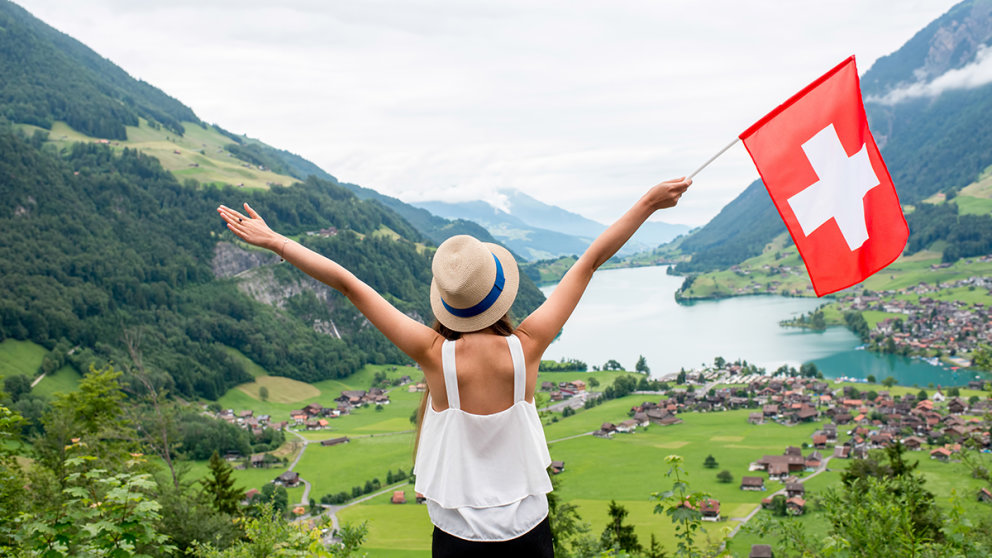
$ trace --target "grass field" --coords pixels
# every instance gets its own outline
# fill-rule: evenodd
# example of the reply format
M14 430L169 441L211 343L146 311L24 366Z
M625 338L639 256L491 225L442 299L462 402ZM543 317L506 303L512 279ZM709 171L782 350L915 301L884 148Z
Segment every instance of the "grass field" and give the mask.
M563 500L577 505L583 520L590 524L590 533L598 537L606 523L609 501L616 500L631 512L628 518L640 540L646 544L653 534L669 548L673 548L673 527L667 516L655 514L651 493L670 489L674 479L666 477L665 456L678 454L684 457L692 489L707 491L720 500L725 517L742 517L751 511L768 492L743 492L739 490L740 477L747 472L748 464L766 454L780 454L785 447L808 441L817 424L788 427L772 424L756 426L747 424L748 410L705 414L682 414L685 423L669 427L652 426L632 434L619 434L610 440L583 436L549 444L553 459L565 461L565 472L558 477L561 483L558 493ZM366 547L374 557L382 549L408 549L388 556L425 556L430 543L430 530L425 507L408 504L401 506L387 504L388 498L384 497L346 509L339 514L343 521L369 521L370 534ZM646 399L657 399L657 396L631 395L578 413L548 426L546 430L549 440L586 432L606 421L615 422L625 418L628 409ZM363 446L339 447L343 450L361 449L376 462L391 455L410 463L408 454L390 454L385 438L381 438L382 449ZM342 458L320 459L323 463L343 464L340 471L327 476L352 478L353 463L341 451ZM732 527L735 521L727 521L705 525L713 536L721 536L724 528ZM729 469L735 476L734 483L722 484L716 481L716 472ZM702 461L712 453L720 463L717 469L702 469ZM780 483L770 482L769 491L782 487Z
M133 148L157 158L165 169L171 172L179 180L192 179L202 184L222 183L242 186L246 188L267 188L272 184L288 185L298 182L296 178L261 169L235 158L223 147L235 142L211 127L204 128L195 123L183 122L185 133L182 137L164 128L156 129L149 127L146 120L140 119L139 126L127 126L127 141L112 140L106 143L113 149ZM76 142L96 142L101 140L78 133L63 122L54 122L49 133L49 142L62 149ZM42 129L31 125L17 125L29 134ZM257 141L244 137L246 144Z
M41 364L44 356L48 351L43 347L32 342L9 339L5 339L0 344L0 379L15 374L21 374L33 379Z
M50 398L57 393L69 393L76 390L82 376L72 366L64 366L52 374L46 375L32 390L33 394L45 396Z

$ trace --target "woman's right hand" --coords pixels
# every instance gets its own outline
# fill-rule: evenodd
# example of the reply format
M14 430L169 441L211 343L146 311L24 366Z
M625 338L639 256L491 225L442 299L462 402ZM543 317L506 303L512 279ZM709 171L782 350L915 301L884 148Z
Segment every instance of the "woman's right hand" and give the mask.
M651 188L645 196L647 202L652 209L656 210L674 207L678 202L683 194L692 183L691 178L680 177L680 178L667 180Z
M244 215L237 211L222 205L217 208L219 214L233 233L246 242L253 245L276 251L280 245L284 243L285 238L271 230L266 223L246 202L243 206L248 215Z

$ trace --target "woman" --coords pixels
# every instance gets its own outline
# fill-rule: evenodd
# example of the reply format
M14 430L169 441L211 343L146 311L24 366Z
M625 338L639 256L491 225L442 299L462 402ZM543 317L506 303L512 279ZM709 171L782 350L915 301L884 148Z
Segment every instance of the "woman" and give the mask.
M519 277L516 263L507 250L463 235L450 238L437 249L432 264L431 305L438 323L433 329L407 316L342 266L272 231L252 208L245 204L246 215L222 205L217 209L231 231L248 243L271 250L312 277L342 292L383 334L422 368L429 392L422 410L415 467L417 491L425 495L434 530L433 556L553 556L546 494L552 489L546 470L551 460L533 401L539 363L543 354L572 313L596 269L606 262L656 210L675 206L692 181L677 178L654 186L627 212L597 238L570 269L544 303L514 329L507 315L516 294Z

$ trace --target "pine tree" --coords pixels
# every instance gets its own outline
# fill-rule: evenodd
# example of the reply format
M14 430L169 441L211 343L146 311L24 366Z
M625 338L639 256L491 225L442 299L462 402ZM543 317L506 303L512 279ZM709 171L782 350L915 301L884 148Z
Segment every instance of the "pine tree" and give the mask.
M601 536L601 544L604 549L617 549L632 553L638 553L642 551L642 547L634 531L634 525L626 525L623 523L624 519L629 513L624 506L618 504L611 500L608 511L610 518L610 522L608 523Z
M210 475L201 480L205 491L211 496L214 508L220 512L234 515L238 514L238 506L243 491L235 486L235 482L232 476L232 468L225 460L220 457L218 452L214 451L210 458L208 466Z

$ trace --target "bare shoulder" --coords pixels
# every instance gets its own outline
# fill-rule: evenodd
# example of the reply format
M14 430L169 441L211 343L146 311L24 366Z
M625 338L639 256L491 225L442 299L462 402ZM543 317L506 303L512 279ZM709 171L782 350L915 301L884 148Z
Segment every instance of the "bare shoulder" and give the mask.
M526 362L535 362L540 360L549 342L540 336L533 335L526 326L526 324L522 324L514 332L520 341L524 354Z

